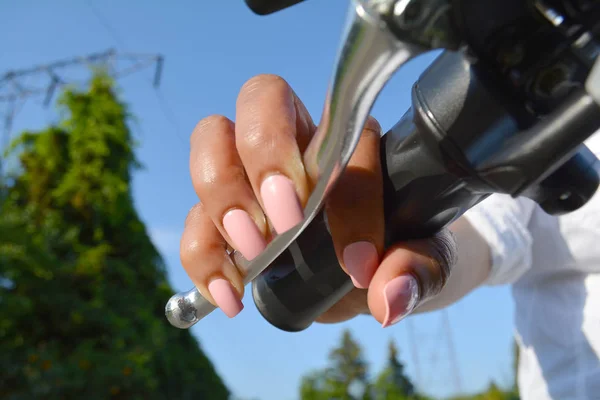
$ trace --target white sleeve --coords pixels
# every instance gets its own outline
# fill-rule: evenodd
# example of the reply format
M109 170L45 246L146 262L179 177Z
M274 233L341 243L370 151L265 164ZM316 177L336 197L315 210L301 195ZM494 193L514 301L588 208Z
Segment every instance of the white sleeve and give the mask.
M494 194L466 212L464 216L478 232L490 246L492 262L490 274L484 284L491 285L511 284L518 280L531 267L532 257L532 237L528 228L531 216L537 204L528 198L513 198L508 195Z

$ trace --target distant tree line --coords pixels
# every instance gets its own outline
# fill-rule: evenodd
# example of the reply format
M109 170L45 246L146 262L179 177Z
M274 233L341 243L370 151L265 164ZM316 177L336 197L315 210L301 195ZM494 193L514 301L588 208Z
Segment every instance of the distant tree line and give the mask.
M299 390L299 396L301 400L433 400L424 393L419 393L410 378L406 375L404 366L399 357L399 351L393 340L389 342L387 362L383 370L370 379L368 364L364 359L360 345L352 336L350 331L344 330L339 346L332 349L329 355L329 365L323 370L313 371L302 378ZM473 395L455 397L448 400L519 400L516 384L509 390L501 390L493 381L485 392Z

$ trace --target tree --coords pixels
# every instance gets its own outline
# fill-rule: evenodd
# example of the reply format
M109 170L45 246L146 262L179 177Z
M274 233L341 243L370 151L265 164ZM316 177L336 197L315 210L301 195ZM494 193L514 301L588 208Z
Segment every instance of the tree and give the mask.
M325 376L319 371L311 373L302 378L300 389L300 398L303 400L329 400L330 398L327 393L325 382L326 383Z
M399 359L398 354L398 350L394 342L390 341L388 349L388 364L380 374L377 379L374 385L374 400L395 400L412 399L416 395L414 386L408 377L404 374L404 366Z
M314 372L303 378L300 388L300 396L302 400L323 400L327 399L346 400L362 399L367 400L369 395L368 391L367 364L363 358L361 346L352 338L350 331L345 330L342 335L342 339L339 347L334 348L329 355L330 366L323 371Z
M329 359L332 364L330 371L329 378L339 382L346 391L353 383L358 382L362 383L366 382L367 376L367 364L363 358L361 346L353 338L349 330L345 330L342 335L341 345L330 352Z
M39 132L25 132L9 147L9 154L16 156L20 165L3 187L0 199L0 315L0 398L11 399L45 398L50 399L228 399L229 392L191 334L168 326L164 318L164 303L173 293L167 281L164 265L135 209L131 193L131 173L139 166L134 155L134 143L127 125L129 114L117 97L111 79L103 73L96 73L86 91L66 90L58 101L62 111L61 123Z
M492 381L489 385L486 391L482 393L468 396L460 396L451 398L450 400L518 400L519 397L514 395L511 391L505 391L500 388L496 383Z
M301 400L417 400L430 400L425 396L417 393L411 381L404 373L404 367L399 359L398 350L394 342L390 340L388 361L387 365L374 382L370 381L368 377L368 365L363 356L361 347L353 338L349 330L344 330L342 337L341 344L330 352L329 359L330 365L322 371L315 371L303 377L300 386L300 396Z
M480 400L507 400L509 396L509 394L501 390L495 383L496 382L491 382L486 392L482 394L482 395L477 398Z
M516 340L513 340L513 346L512 344L513 350L513 385L512 390L514 395L518 396L519 391L518 390L518 369L520 358L520 353L519 346Z
M357 393L361 393L365 390L367 383L367 364L363 358L361 346L353 339L349 330L345 330L342 335L342 340L340 346L332 350L329 356L331 366L327 374L327 385L333 396L337 396L341 399L352 399L356 397Z

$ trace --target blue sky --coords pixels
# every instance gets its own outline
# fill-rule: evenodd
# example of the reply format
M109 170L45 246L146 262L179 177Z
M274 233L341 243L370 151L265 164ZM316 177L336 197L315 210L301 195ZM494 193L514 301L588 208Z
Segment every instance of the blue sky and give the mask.
M235 98L240 87L249 78L260 73L276 73L287 79L318 121L348 4L346 0L311 1L270 17L259 17L250 13L242 0L201 1L183 0L178 2L97 0L55 0L51 2L21 0L0 2L2 48L0 52L0 72L104 50L113 47L125 52L163 54L166 60L160 94L151 87L152 71L146 71L120 80L121 94L139 121L133 128L140 144L137 154L146 168L134 177L134 192L137 208L168 264L170 280L177 290L189 289L190 282L180 266L178 252L179 239L187 212L197 199L191 185L188 168L188 136L195 124L208 114L219 113L234 119ZM260 317L248 295L244 300L247 309L232 321L217 311L192 329L228 386L239 396L264 400L291 400L296 398L300 377L310 370L325 366L328 350L337 343L344 328L350 328L362 345L375 373L384 365L387 342L393 338L398 344L409 375L431 395L445 396L455 392L454 367L460 372L463 391L481 390L492 379L504 384L510 381L513 306L509 288L481 288L448 310L458 366L452 366L440 312L416 316L411 319L416 339L409 341L407 321L383 330L375 320L364 316L340 325L316 325L301 333L284 333L273 328ZM412 82L435 55L425 55L410 64L396 75L380 96L372 113L388 129L408 107ZM34 99L24 106L15 119L14 131L39 128L58 118L54 110L41 107L42 99ZM413 352L418 354L419 369L414 362Z

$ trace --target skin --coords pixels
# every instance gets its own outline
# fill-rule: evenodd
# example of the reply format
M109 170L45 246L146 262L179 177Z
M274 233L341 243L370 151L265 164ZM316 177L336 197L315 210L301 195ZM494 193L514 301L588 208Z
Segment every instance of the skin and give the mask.
M267 243L273 230L261 198L261 184L265 178L275 173L283 175L291 180L299 201L304 207L310 194L310 181L304 170L302 155L317 127L305 107L285 80L275 75L259 75L246 82L241 89L236 102L236 122L215 114L198 122L191 136L190 172L194 188L201 201L189 211L181 241L181 262L190 278L206 299L218 305L208 289L209 282L222 277L230 282L239 298L244 296L243 278L225 252L227 248L237 247L223 226L223 216L233 208L246 211ZM369 281L367 287L355 289L318 319L323 323L334 323L347 320L361 314L369 314L382 325L386 318L385 285L398 276L409 275L417 279L419 296L416 307L406 312L426 312L444 307L458 300L482 283L488 275L490 267L489 247L465 219L459 219L450 228L427 240L396 243L385 250L383 245L384 235L382 176L379 154L380 126L375 119L369 118L358 145L343 175L328 199L325 209L341 268L348 273L342 254L348 244L368 240L377 250L377 267L366 272Z

